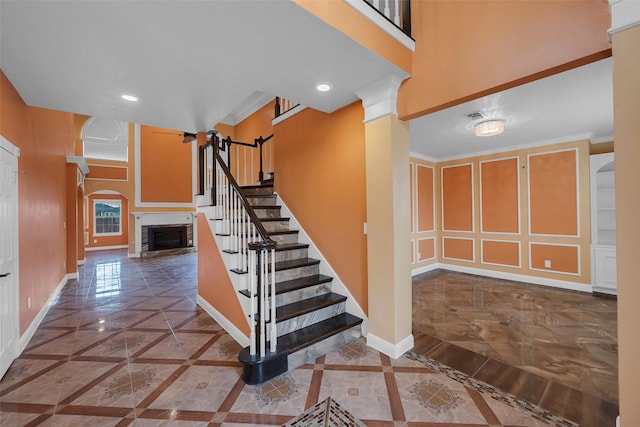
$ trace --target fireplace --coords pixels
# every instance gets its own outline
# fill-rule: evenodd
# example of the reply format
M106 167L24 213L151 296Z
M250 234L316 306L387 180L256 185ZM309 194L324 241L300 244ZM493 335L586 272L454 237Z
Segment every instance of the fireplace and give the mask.
M156 251L168 249L184 248L188 247L188 237L187 226L184 225L180 226L166 226L148 227L148 251Z

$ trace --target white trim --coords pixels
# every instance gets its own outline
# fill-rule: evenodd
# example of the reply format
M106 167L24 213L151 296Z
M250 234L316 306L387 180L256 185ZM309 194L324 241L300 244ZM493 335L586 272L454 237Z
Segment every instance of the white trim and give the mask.
M509 240L487 239L480 238L480 263L487 265L494 265L503 267L518 268L522 268L521 257L521 241ZM486 262L484 261L484 257L483 244L485 241L492 242L516 243L517 243L518 247L518 265L513 265L496 263Z
M544 146L560 144L584 140L588 140L592 137L593 133L583 133L579 134L542 140L534 143L515 145L488 150L469 152L463 154L436 158L435 162L445 162L489 155L510 153L512 152L531 149Z
M31 323L19 340L19 347L18 354L22 353L52 306L54 305L57 298L68 281L77 277L77 273L70 274L66 274L54 290Z
M528 268L533 271L552 272L550 273L569 275L578 277L582 275L581 260L581 249L580 245L576 244L572 244L552 243L536 241L537 242L528 242L528 251L529 263ZM532 245L547 246L575 247L577 248L577 267L578 271L577 273L567 272L556 270L551 268L547 269L534 268L532 265L532 261L531 248Z
M308 107L300 104L296 106L295 106L272 120L272 126L274 126L307 109Z
M77 164L78 168L82 171L84 177L85 176L89 173L89 168L85 158L81 156L66 156L66 162L69 164Z
M94 166L104 168L125 169L126 175L127 176L123 179L117 178L95 178L87 177L86 179L90 180L103 181L128 181L129 179L129 167L127 166L104 165L101 164L90 164L88 168L87 169L87 173L89 173L90 166Z
M79 260L77 260L77 266L80 266L85 264L86 262L86 258Z
M435 186L436 180L436 172L435 167L415 163L415 181L414 190L415 192L414 207L416 211L415 221L416 233L435 232L436 230L436 205L435 201L436 195L436 190ZM431 169L432 175L432 198L433 202L432 211L433 209L432 216L433 221L431 229L423 229L425 230L419 228L419 208L418 210L419 192L418 167L421 167Z
M122 249L125 249L129 247L128 245L112 245L114 246L109 246L91 247L87 247L85 248L85 252L97 251L102 250Z
M640 3L636 0L609 0L609 8L611 16L611 28L607 31L610 42L614 33L623 31L636 26L640 24Z
M190 203L184 202L141 202L141 161L140 157L141 147L141 125L137 123L134 126L134 158L135 169L134 173L135 191L135 207L171 207L176 208L183 207L196 208L195 195L192 195L192 199ZM192 182L192 194L196 193L197 185L197 163L198 159L197 154L197 144L191 142L192 156L192 164L191 168Z
M517 235L521 235L521 207L520 162L520 156L512 156L503 158L479 161L479 195L480 205L479 209L480 221L480 232L490 234ZM482 167L483 163L496 162L507 160L511 160L512 159L516 159L517 195L517 232L507 232L485 231L483 227L483 209L482 175Z
M398 117L397 110L397 94L401 83L407 76L401 77L394 74L391 74L371 84L356 91L355 94L361 99L365 112L365 117L363 121L365 123L390 115L394 117Z
M332 285L332 289L337 293L347 296L346 307L347 312L363 319L361 327L362 335L365 336L368 331L368 317L360 306L344 283L321 252L295 217L287 206L283 199L276 192L278 199L278 203L281 207L282 217L290 217L290 229L296 229L299 231L298 236L299 243L305 243L310 245L308 251L309 257L313 258L320 259L320 273L333 277Z
M546 286L550 287L592 293L592 285L583 283L572 282L563 280L544 278L543 277L504 272L479 268L442 263L432 265L433 269L443 269L451 271L477 275L494 278L532 284Z
M412 277L428 272L442 268L442 264L438 263L435 263L413 269L412 268L411 275Z
M17 147L7 140L4 136L0 135L0 148L3 149L11 154L16 157L20 157L20 148Z
M476 258L475 249L475 237L468 238L464 237L460 237L442 236L442 258L451 260L467 262L475 262ZM444 241L445 239L456 240L471 240L473 243L472 247L473 251L471 260L465 259L456 258L448 257L445 256L445 250Z
M561 237L580 238L580 181L578 147L566 149L547 151L536 153L527 153L527 204L528 232L529 236L540 237ZM576 179L575 183L576 201L576 235L545 234L532 233L531 228L531 175L530 159L531 157L568 152L573 150L574 154Z
M379 14L370 6L365 4L365 2L361 0L345 0L346 3L355 9L369 20L375 24L400 43L405 47L415 53L415 42L412 37L405 34L402 30Z
M411 229L411 233L416 233L418 226L418 215L419 211L417 205L418 200L417 183L417 173L416 164L410 160L409 162L410 170L410 189L412 190L410 195L411 201L410 205L411 207L411 219L410 223Z
M433 163L437 163L439 161L438 160L423 154L411 151L410 150L409 156L418 159L428 161ZM411 126L411 122L409 122L409 126Z
M210 316L237 342L243 347L249 346L250 342L249 338L238 328L210 304L201 296L198 293L196 303Z
M475 232L475 190L474 186L475 182L474 167L473 162L468 162L447 166L440 166L440 172L441 180L440 178L441 188L441 207L442 229L443 232ZM444 228L445 220L444 209L445 205L444 200L444 178L443 169L460 167L470 165L471 167L471 198L472 204L471 208L472 220L472 230L462 230L446 229ZM434 220L435 222L435 215ZM435 196L435 190L434 193Z
M411 262L410 264L412 265L416 263L417 255L417 244L416 240L412 239L411 238L410 243L412 248L411 253Z
M275 100L275 96L257 91L235 108L233 112L224 117L220 123L235 126L247 118L273 100Z
M434 236L419 238L415 239L416 245L416 262L422 262L436 259L436 237L434 234ZM433 257L430 258L420 259L417 255L419 251L419 242L423 240L433 240L433 245L434 253Z
M409 335L395 344L389 342L371 333L366 334L367 345L381 352L394 359L397 359L414 347L414 338L412 334Z

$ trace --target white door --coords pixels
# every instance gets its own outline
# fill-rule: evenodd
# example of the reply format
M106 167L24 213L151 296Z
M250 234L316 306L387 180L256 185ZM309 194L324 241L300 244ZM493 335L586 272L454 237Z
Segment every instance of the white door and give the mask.
M4 140L0 140L0 277L0 378L2 377L18 354L19 325L18 272L18 194L17 171L17 158L18 150Z

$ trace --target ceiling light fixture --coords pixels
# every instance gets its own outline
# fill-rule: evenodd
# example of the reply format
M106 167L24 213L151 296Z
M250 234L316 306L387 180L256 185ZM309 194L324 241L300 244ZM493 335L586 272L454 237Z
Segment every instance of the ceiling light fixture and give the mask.
M321 92L327 92L331 90L331 85L327 83L321 83L316 86L316 89Z
M497 135L503 133L505 124L504 120L489 120L475 124L475 132L476 136L484 137Z
M121 98L126 101L132 102L136 102L140 99L137 96L125 93L123 93L122 95L121 93Z

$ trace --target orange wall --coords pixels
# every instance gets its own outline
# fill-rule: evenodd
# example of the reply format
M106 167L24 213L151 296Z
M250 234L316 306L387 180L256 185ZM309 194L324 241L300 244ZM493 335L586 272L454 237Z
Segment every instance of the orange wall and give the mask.
M363 225L366 221L366 203L364 127L362 122L365 116L359 101L330 114L326 114L309 108L275 126L276 141L275 146L275 189L279 194L365 312L367 311L367 262L366 237L363 233Z
M422 0L411 2L412 35L416 41L412 77L402 84L398 97L398 111L401 119L406 120L454 105L609 56L611 53L606 31L610 26L608 2L601 0L567 1L541 1L537 0L509 1L476 0L456 1Z
M584 140L437 163L437 186L441 190L437 197L442 208L437 208L438 228L437 251L442 250L438 260L447 264L581 283L590 285L590 202L589 179L589 141ZM471 227L471 220L483 227ZM545 260L552 264L545 267Z
M92 248L116 246L128 245L129 238L129 204L127 198L121 195L107 194L91 194L86 199L88 213L87 217L88 221L85 227L89 234L89 239L87 248ZM121 200L121 235L117 236L94 236L94 200Z
M197 189L192 188L192 144L182 144L183 137L173 130L146 126L141 126L140 149L141 202L164 203L191 203Z
M19 175L19 255L20 259L19 274L20 334L24 333L55 289L65 277L66 249L66 155L74 155L74 126L72 114L32 107L26 105L4 73L0 71L0 133L10 142L20 148L21 152L18 163ZM27 297L32 301L31 308L27 308Z
M199 214L197 218L198 248L198 294L248 337L250 333L249 324L238 301L238 296L229 277L229 273L222 259L207 219L204 214Z

